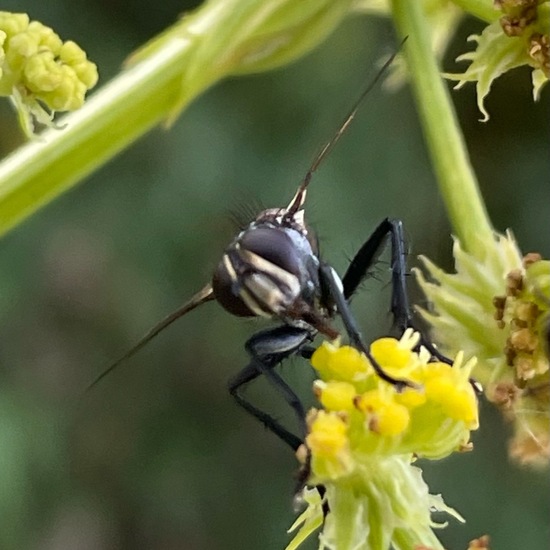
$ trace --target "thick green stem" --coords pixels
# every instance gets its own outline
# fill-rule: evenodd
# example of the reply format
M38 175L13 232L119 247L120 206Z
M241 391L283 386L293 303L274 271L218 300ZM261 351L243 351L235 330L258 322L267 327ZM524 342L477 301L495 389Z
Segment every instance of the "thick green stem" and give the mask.
M463 246L474 255L484 257L479 243L485 239L492 240L493 231L468 154L447 87L442 80L436 60L430 44L430 30L426 23L421 2L408 0L392 0L392 8L395 24L400 34L409 37L405 47L405 55L422 125L441 193L446 206L453 229Z
M181 81L181 68L185 63L193 43L190 38L173 35L163 39L162 45L146 59L127 69L92 96L81 110L71 113L59 121L60 129L48 129L37 138L21 147L0 164L0 235L5 232L103 164L118 152L162 120L166 119L176 103L181 104L189 101L209 83L190 89L182 98Z

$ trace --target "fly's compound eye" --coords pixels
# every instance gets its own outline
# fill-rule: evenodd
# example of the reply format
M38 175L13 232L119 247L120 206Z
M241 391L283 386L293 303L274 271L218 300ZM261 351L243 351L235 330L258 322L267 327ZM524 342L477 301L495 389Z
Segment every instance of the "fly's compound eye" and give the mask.
M234 315L242 317L248 317L257 315L254 311L249 308L243 300L240 294L240 285L239 278L230 259L229 253L225 253L214 274L212 282L213 291L217 301L225 310Z
M257 315L270 317L280 313L300 295L304 260L304 254L311 254L310 250L300 246L282 229L267 227L258 227L246 231L239 240L226 251L213 277L213 288L217 301L229 312L238 316L252 316Z

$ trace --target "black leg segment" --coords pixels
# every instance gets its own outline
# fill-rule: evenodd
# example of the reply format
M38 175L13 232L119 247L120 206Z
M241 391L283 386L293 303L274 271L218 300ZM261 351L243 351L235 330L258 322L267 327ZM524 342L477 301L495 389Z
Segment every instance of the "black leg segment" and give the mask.
M341 283L333 268L327 264L322 264L320 268L320 274L324 283L331 293L331 297L334 302L348 334L351 344L366 355L377 374L380 378L393 385L399 390L409 387L416 387L413 383L407 380L395 378L386 373L376 361L365 344L363 343L360 331L352 314L347 300L343 292Z
M352 260L342 280L344 296L349 299L368 274L368 270L374 264L384 248L389 236L391 249L391 286L392 290L391 299L391 310L394 321L394 326L401 334L408 328L412 328L420 333L421 339L419 344L425 347L435 359L451 365L452 361L437 350L433 343L426 339L421 331L413 324L406 283L407 271L406 263L407 257L403 226L402 221L385 218L377 227Z
M289 326L281 326L258 333L250 338L246 344L246 348L251 357L250 363L229 381L229 391L240 406L257 419L270 431L279 437L295 451L301 444L306 433L305 411L300 399L290 387L273 369L285 359L298 352L303 345L311 340L311 334L306 330ZM299 437L289 431L270 415L251 403L242 395L242 391L246 385L261 375L264 375L283 397L295 413L299 423L301 433Z
M388 237L390 238L391 252L391 269L392 273L391 284L392 288L391 309L395 325L400 331L404 331L410 325L411 317L406 284L406 249L402 222L398 220L392 220L386 217L377 227L352 260L342 280L343 286L343 294L347 300L351 297L363 280L367 277L369 268L373 266L384 249Z

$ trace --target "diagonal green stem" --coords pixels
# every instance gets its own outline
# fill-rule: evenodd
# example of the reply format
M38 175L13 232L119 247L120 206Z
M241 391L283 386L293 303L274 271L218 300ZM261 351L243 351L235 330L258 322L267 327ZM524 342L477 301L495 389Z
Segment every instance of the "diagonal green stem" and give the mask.
M395 24L400 35L409 37L405 47L405 55L421 121L442 197L446 206L452 226L463 247L476 256L483 257L482 243L484 239L492 240L493 231L468 154L447 87L442 80L435 56L430 46L430 31L423 13L421 2L408 0L392 0L392 9Z

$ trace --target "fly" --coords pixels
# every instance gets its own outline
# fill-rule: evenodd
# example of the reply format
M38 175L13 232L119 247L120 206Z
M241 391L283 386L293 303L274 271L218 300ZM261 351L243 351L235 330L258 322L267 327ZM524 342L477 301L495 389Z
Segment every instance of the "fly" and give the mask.
M366 355L380 377L400 390L414 383L387 374L374 359L364 341L349 306L349 300L365 278L389 238L391 247L391 281L392 293L391 308L396 328L403 331L412 325L406 286L406 255L402 223L398 220L384 219L355 255L343 277L339 277L334 269L319 256L318 240L305 221L304 208L308 187L313 175L350 125L363 101L396 57L394 53L361 94L330 141L325 145L310 166L288 206L261 211L235 238L226 249L210 281L188 301L153 327L138 343L100 374L89 386L88 391L122 363L128 360L156 336L175 321L206 302L216 301L230 314L241 317L265 317L280 322L278 326L261 331L249 338L245 345L250 362L229 381L229 391L237 403L296 451L306 436L305 410L298 396L274 369L290 356L311 357L314 349L310 344L319 333L332 341L341 334L332 324L337 314L342 321L351 344ZM300 436L293 434L275 419L245 398L243 392L245 385L264 375L281 394L296 414L300 427ZM436 358L445 360L434 347L423 339L422 343Z

